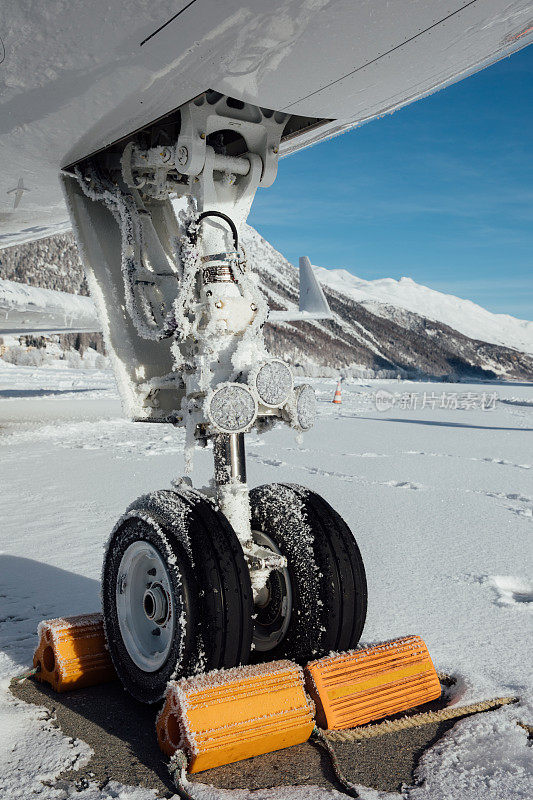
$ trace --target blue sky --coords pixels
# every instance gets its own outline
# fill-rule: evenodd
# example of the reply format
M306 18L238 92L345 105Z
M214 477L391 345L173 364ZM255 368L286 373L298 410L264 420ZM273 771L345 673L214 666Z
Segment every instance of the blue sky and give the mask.
M533 319L533 45L461 82L401 110L344 135L282 160L274 186L258 192L248 221L294 264L305 253L316 265L345 268L364 279L406 276L437 289L471 299L492 311Z

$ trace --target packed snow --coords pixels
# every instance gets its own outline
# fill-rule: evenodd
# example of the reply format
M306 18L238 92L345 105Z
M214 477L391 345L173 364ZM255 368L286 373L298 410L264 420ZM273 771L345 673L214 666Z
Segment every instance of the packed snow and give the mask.
M387 316L385 305L407 310L431 320L443 323L471 338L516 349L528 353L533 353L533 322L519 319L506 314L494 314L471 301L438 291L417 283L409 277L403 277L399 280L388 278L367 281L356 276L344 269L329 269L315 266L314 271L317 278L321 283L366 306L375 313Z
M533 686L530 627L533 598L531 540L533 517L532 450L533 388L531 384L446 384L373 381L342 382L342 405L332 405L336 380L312 380L317 396L318 421L299 446L294 433L282 425L260 436L254 431L246 436L250 485L280 481L304 484L323 495L347 520L360 545L369 581L369 611L362 642L375 642L414 633L423 637L437 668L457 677L452 703L458 704L505 695L519 696L518 704L460 721L421 758L417 785L403 790L405 800L524 800L531 797L532 748L527 745L527 732L516 723L533 723ZM110 371L13 365L0 360L1 566L0 578L0 795L10 799L25 798L97 800L149 800L154 791L111 783L99 790L96 784L77 792L73 783L54 780L63 769L85 763L91 754L85 743L64 737L47 711L16 701L8 691L9 679L30 666L40 620L98 610L102 552L112 526L136 496L167 486L183 472L183 429L124 420ZM311 787L229 791L196 784L189 788L196 799L314 800L342 797L341 793ZM207 485L212 474L210 449L196 452L194 485ZM399 796L358 787L364 800L397 800Z

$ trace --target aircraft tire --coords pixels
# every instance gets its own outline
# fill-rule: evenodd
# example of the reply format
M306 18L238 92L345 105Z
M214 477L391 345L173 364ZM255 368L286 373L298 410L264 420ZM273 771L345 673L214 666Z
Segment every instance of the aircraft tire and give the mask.
M343 651L356 647L363 629L367 606L367 586L364 566L358 546L347 524L325 500L305 487L289 484L270 484L251 489L252 529L256 542L286 556L287 568L271 573L265 590L258 595L255 607L254 660L288 658L304 663L333 651Z
M118 675L126 689L138 700L145 703L156 703L162 698L168 681L203 671L232 667L248 662L253 631L253 601L249 575L239 541L227 520L208 499L193 490L185 491L161 491L141 497L132 504L116 526L110 538L103 566L102 589L104 623L108 647Z

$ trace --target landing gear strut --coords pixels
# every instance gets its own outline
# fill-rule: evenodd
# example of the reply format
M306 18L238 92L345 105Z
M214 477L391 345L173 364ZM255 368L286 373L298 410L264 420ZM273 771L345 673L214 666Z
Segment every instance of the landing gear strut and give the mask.
M275 178L281 137L297 128L294 118L207 91L167 119L64 171L63 183L89 285L100 315L126 413L133 418L185 426L187 459L195 445L213 444L214 478L212 491L202 494L185 481L175 490L158 492L135 500L113 531L104 562L103 581L104 623L111 657L126 688L142 702L159 701L169 678L244 663L251 659L289 657L303 662L331 650L356 646L366 614L366 583L360 554L350 530L326 502L305 488L280 484L247 489L244 436L252 428L262 432L278 421L304 432L314 423L315 397L310 385L294 385L292 371L284 360L269 358L261 332L269 311L238 240L257 188L269 186Z

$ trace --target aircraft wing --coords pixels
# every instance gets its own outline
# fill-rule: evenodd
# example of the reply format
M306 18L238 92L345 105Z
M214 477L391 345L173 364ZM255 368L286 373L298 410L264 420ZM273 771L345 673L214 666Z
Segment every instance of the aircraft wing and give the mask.
M533 42L533 11L531 0L267 0L90 0L46 0L2 0L0 36L0 248L66 230L70 225L58 178L59 170L119 141L172 112L209 89L261 107L292 114L299 124L288 123L279 150L284 156L397 109L468 75Z

